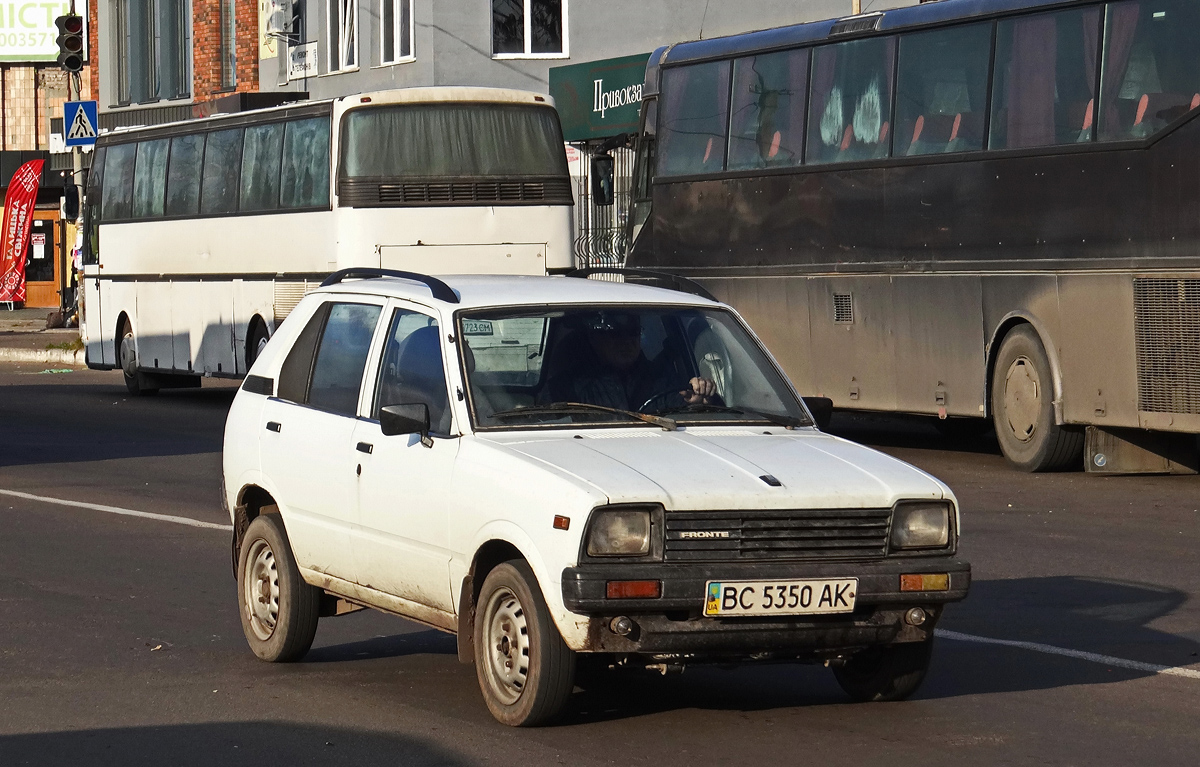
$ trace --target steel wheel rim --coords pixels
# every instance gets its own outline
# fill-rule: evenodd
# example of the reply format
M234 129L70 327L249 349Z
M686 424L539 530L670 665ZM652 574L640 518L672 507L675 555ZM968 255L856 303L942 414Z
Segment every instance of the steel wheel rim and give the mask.
M514 592L506 587L502 587L491 594L484 615L484 647L486 655L486 676L490 687L495 696L506 705L511 705L519 699L527 685L530 654L528 627L525 610Z
M1014 437L1021 442L1028 442L1034 438L1041 412L1041 398L1042 388L1039 375L1033 361L1022 355L1013 360L1006 375L1004 393L1005 417Z
M132 332L127 332L121 340L120 353L121 368L127 376L132 377L136 375L137 369L137 362L136 351Z
M247 557L243 588L248 622L255 636L262 641L270 640L277 625L279 612L279 578L274 554L269 544L264 539L257 539L252 544Z

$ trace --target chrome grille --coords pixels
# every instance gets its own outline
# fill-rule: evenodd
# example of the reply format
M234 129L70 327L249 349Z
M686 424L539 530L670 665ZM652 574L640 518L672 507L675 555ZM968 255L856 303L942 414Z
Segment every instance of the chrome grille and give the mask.
M666 512L664 554L665 561L744 561L827 558L879 558L886 555L891 509L827 509L817 510Z
M1134 278L1134 296L1139 410L1147 412L1200 414L1200 279L1150 278Z
M455 205L526 205L530 204L571 205L573 201L569 178L546 177L542 178L498 180L462 179L418 179L406 180L371 178L342 178L338 190L340 205L348 207L450 206Z

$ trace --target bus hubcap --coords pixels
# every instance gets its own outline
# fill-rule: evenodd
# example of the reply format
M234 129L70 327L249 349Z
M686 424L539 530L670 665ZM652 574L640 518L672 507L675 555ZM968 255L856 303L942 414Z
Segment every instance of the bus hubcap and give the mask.
M137 362L133 336L132 333L127 333L122 339L120 349L120 361L122 369L127 376L132 377L136 375L137 371Z
M1008 423L1015 437L1022 442L1026 442L1033 438L1041 410L1040 396L1041 390L1039 375L1032 361L1026 357L1022 356L1014 360L1007 373L1005 384L1004 399L1005 412Z

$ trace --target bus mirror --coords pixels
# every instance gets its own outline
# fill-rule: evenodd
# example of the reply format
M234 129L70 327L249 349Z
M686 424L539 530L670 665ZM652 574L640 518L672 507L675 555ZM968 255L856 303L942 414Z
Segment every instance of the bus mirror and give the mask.
M74 220L78 218L79 214L79 200L78 187L73 184L67 184L64 188L63 204L62 208L63 214L63 218L67 220Z
M612 156L608 154L597 154L591 157L590 173L591 179L591 191L593 204L600 206L608 206L614 203L614 161Z

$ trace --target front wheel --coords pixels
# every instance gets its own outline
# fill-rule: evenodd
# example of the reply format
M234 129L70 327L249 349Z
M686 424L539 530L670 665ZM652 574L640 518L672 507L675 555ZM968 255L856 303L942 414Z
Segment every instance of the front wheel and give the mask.
M1085 433L1080 429L1056 424L1054 412L1054 385L1048 356L1038 335L1030 325L1022 325L1012 330L1004 339L1000 347L993 370L991 396L994 428L1002 451L1008 461L1018 468L1029 472L1049 471L1081 467Z
M844 691L856 701L863 702L903 700L915 692L923 681L930 665L933 642L932 638L921 642L905 643L867 649L854 655L842 666L834 668L835 678Z
M270 662L291 662L299 659L307 653L315 637L319 614L320 590L306 583L301 577L290 548L285 529L278 514L262 514L250 523L243 538L238 561L238 601L242 627L250 648L260 659Z
M493 716L501 723L512 726L534 726L548 722L562 711L574 687L575 653L566 646L550 615L533 572L523 560L499 564L485 578L478 599L474 627L475 666L483 697Z

